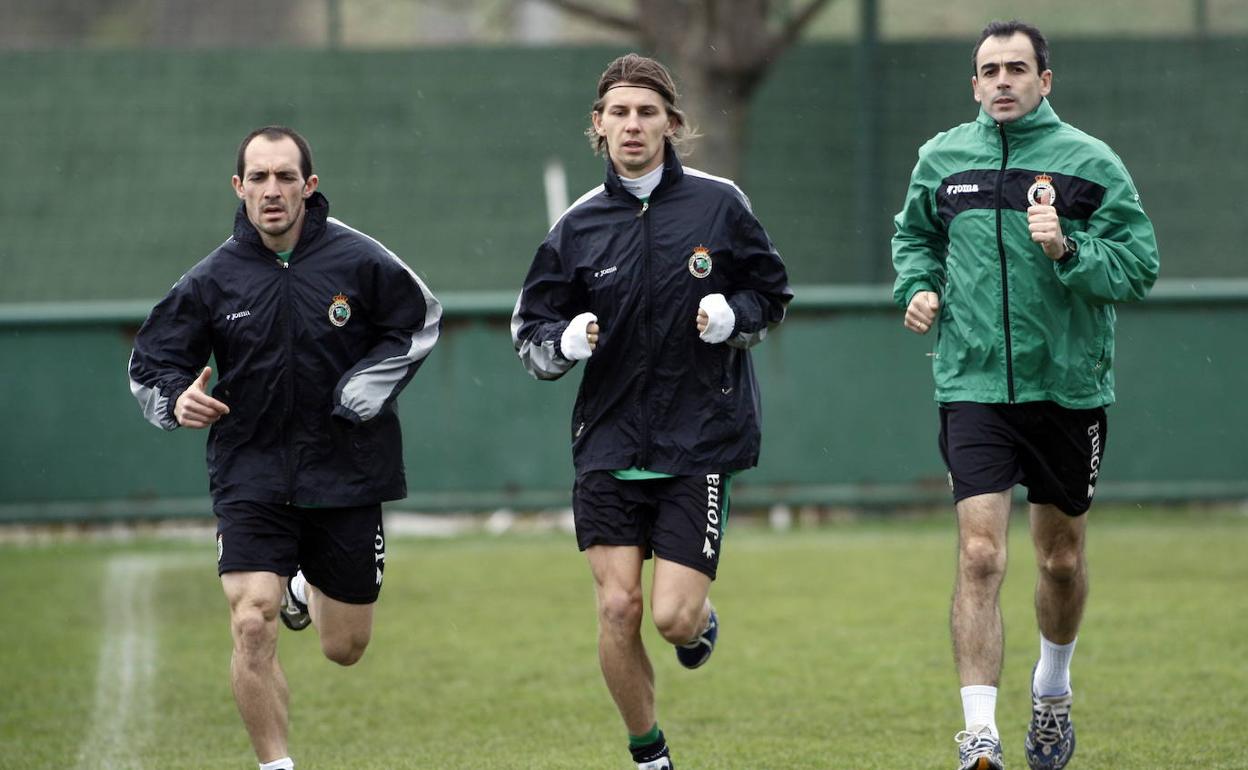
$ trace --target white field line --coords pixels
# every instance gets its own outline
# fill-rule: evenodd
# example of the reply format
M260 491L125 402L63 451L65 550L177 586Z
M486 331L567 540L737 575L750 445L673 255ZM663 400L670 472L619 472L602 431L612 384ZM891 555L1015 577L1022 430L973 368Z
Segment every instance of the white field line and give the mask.
M95 698L90 727L78 754L77 770L136 770L145 764L139 755L151 728L154 695L153 688L158 660L158 619L154 599L161 571L186 562L161 555L124 555L109 561L98 602L103 616L103 630L98 663Z

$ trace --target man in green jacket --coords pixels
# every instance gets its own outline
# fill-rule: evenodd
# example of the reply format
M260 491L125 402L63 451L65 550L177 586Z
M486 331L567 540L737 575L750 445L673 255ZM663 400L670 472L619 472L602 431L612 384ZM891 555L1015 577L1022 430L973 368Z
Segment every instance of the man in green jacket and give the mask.
M1062 122L1045 99L1053 85L1046 40L1036 27L1014 21L989 23L974 48L973 96L982 107L976 119L935 136L921 147L892 244L897 277L894 297L905 310L905 327L921 335L937 328L932 357L940 419L939 446L951 478L959 527L959 553L951 626L967 727L958 736L960 770L1000 770L1004 767L994 712L1004 641L998 597L1006 566L1006 541L1013 486L1026 485L1038 571L1035 603L1042 648L1031 683L1033 715L1023 747L1032 770L1065 768L1075 748L1069 666L1087 593L1084 549L1086 517L1099 473L1107 434L1105 407L1113 402L1114 303L1143 300L1156 279L1159 263L1153 229L1125 166L1106 144Z

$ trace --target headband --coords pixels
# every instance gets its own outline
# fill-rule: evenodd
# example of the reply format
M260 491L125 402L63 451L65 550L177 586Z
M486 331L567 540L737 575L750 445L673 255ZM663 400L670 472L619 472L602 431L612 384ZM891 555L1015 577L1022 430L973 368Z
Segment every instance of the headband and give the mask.
M604 90L600 97L613 89L625 87L641 88L653 91L663 97L668 103L675 102L672 98L658 88L648 85L624 81L614 84Z

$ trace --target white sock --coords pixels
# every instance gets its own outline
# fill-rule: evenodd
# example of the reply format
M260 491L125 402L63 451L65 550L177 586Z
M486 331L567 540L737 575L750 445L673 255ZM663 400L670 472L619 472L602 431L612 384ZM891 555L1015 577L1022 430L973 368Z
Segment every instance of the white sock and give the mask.
M1033 688L1036 694L1043 697L1048 696L1063 695L1071 691L1069 669L1077 639L1065 645L1060 645L1050 642L1042 636L1040 658L1033 677Z
M963 687L961 691L966 729L970 730L982 726L987 726L994 737L1000 738L995 720L995 710L998 688L992 686L976 685Z
M291 758L287 756L265 763L259 763L260 770L294 770L294 764Z
M305 577L300 569L291 580L290 584L292 593L299 602L307 607L307 597L306 592L307 582ZM285 770L280 767L273 770ZM262 768L262 770L270 770L267 768Z

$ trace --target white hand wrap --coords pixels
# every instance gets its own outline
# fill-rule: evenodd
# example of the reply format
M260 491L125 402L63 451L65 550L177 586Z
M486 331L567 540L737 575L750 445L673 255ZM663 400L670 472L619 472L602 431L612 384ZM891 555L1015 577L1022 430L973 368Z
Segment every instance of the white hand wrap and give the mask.
M699 304L699 309L705 311L708 317L707 329L699 334L700 339L711 344L724 342L732 333L735 326L735 314L723 295L717 293L704 296Z
M589 343L587 335L587 326L591 323L597 323L597 318L595 314L587 312L576 315L565 329L561 337L560 346L562 354L567 360L576 361L589 358L593 351Z

